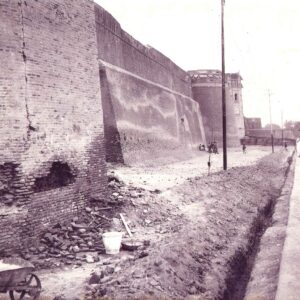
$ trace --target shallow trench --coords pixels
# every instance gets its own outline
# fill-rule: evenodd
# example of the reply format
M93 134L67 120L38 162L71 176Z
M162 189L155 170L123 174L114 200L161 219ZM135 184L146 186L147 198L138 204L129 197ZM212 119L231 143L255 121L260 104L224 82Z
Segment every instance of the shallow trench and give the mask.
M276 198L270 198L267 204L254 221L251 228L248 242L247 251L240 251L236 252L235 256L231 261L230 271L226 280L226 287L222 300L240 300L255 299L252 297L263 297L261 299L274 299L276 294L279 268L281 257L281 252L284 244L285 232L288 216L288 206L293 184L295 162L293 158L294 153L288 159L288 166L285 175L285 180L281 190L280 196ZM269 247L273 247L275 242L276 252L275 266L273 261L272 270L276 269L277 273L271 275L265 274L265 262L263 269L258 265L263 262L264 258L269 257ZM284 228L284 234L279 235L279 239L273 240L273 245L263 242L265 235L267 241L267 231L278 225ZM273 217L277 209L282 211L282 207L285 207L285 213L280 212L278 216ZM259 285L264 286L260 292ZM266 282L270 288L266 290ZM263 277L265 282L261 282Z

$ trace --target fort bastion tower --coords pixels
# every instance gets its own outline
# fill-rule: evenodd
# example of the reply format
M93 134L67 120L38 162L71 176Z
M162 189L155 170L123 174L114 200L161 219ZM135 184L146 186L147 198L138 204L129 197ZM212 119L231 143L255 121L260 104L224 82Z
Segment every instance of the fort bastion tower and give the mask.
M192 85L193 99L198 102L202 115L202 119L207 142L215 140L220 146L222 142L222 75L220 70L196 70L187 72L191 75ZM226 76L226 103L227 125L227 143L229 147L240 146L240 139L244 137L245 133L242 96L242 78L239 73L228 73Z

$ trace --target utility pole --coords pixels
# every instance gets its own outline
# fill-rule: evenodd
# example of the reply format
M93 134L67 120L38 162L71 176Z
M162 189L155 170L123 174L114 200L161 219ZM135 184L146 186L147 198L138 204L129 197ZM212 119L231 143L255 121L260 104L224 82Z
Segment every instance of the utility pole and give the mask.
M281 121L282 135L282 147L284 144L284 131L283 116L283 109L281 106Z
M224 36L224 8L225 0L221 0L221 34L222 54L222 118L223 138L223 169L227 171L227 141L226 122L226 88L225 83L226 85L225 70L225 57Z
M270 123L271 137L272 153L274 153L274 144L273 129L272 118L271 103L271 94L270 90L268 90L269 102L269 107L270 119Z

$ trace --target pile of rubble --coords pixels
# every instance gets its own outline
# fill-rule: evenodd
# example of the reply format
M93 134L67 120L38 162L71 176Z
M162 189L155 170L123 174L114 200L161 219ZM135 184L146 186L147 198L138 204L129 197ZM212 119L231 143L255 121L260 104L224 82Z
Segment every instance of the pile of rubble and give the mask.
M85 212L79 217L72 218L72 222L65 224L57 224L45 232L35 247L31 247L23 251L22 256L24 259L32 261L37 268L48 268L53 266L68 265L80 265L84 262L92 263L99 260L98 255L105 253L102 237L103 232L109 229L118 217L121 208L125 201L140 197L143 195L143 190L125 186L114 174L109 174L108 178L109 180L109 197L105 203L98 203L93 206L85 208Z
M57 224L45 232L39 242L37 247L30 247L27 251L23 252L23 257L28 260L32 260L37 267L48 267L55 262L55 265L66 264L75 264L80 265L84 262L94 262L98 260L98 254L104 253L104 248L101 237L102 233L110 226L110 219L100 212L103 208L93 207L95 208L85 207L86 212L82 222L77 217L73 218L72 222L67 225ZM108 211L113 208L107 207Z

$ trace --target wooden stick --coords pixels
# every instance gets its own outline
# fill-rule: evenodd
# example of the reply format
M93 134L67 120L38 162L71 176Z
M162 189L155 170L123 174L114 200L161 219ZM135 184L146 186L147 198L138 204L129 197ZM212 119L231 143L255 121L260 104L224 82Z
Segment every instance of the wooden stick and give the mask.
M110 221L112 220L104 216L99 215L97 216L105 220Z
M108 221L110 221L112 220L104 216L102 216L98 213L96 212L92 212L91 215L94 215L100 218L104 219Z
M131 236L132 238L132 234L123 216L121 212L120 215L120 216L123 223L130 238Z
M108 210L113 208L111 207L101 207L103 208L98 208L98 212L100 210Z

